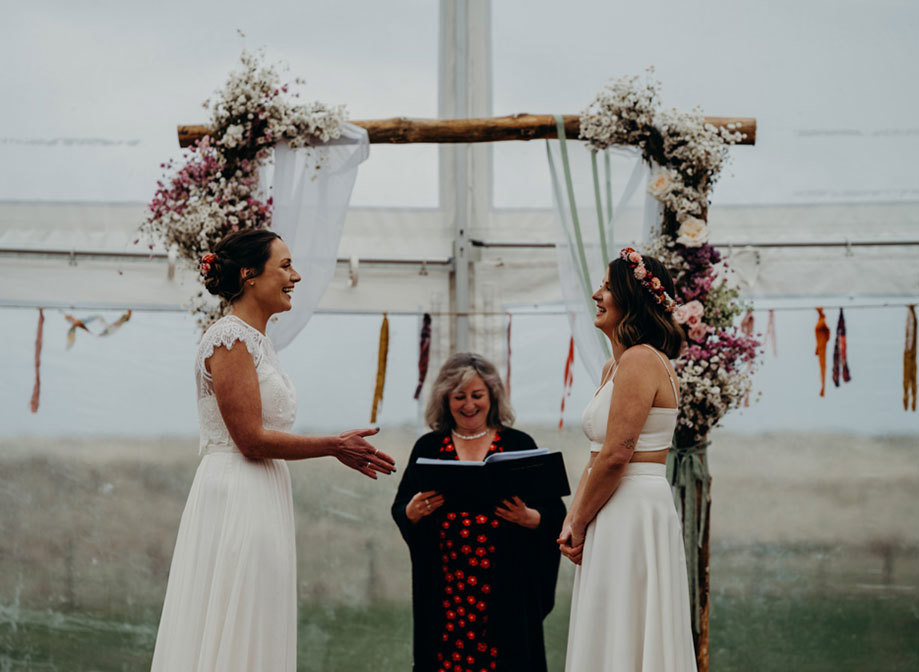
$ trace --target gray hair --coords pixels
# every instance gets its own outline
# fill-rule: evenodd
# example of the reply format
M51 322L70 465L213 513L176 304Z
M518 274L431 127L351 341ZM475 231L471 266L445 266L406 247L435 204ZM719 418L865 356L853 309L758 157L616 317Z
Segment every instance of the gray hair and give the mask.
M479 376L485 384L489 392L490 406L487 421L489 426L497 428L507 427L513 424L515 416L507 398L505 388L495 366L479 355L471 353L457 353L450 357L442 366L432 387L425 413L425 421L435 431L455 429L455 422L449 408L449 396L461 389L475 376Z

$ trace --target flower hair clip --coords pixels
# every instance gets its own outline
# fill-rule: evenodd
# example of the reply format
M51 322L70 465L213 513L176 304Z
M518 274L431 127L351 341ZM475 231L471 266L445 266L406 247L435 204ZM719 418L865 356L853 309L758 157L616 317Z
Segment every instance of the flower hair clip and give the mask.
M214 253L208 253L202 256L199 266L200 273L204 276L208 275L211 269L211 264L215 261L216 257Z
M645 266L641 254L631 247L625 247L620 252L620 257L628 263L632 269L633 275L641 284L647 288L658 304L660 304L666 312L671 312L675 309L676 304L672 297L666 292L659 278L655 277Z

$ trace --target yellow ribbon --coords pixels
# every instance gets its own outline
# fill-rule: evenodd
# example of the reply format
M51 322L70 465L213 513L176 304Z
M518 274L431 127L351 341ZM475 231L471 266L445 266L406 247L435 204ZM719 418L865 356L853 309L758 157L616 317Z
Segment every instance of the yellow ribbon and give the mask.
M389 326L387 313L384 313L380 334L378 357L378 366L370 422L375 424L377 416L378 409L382 402L385 381L388 352L389 334Z

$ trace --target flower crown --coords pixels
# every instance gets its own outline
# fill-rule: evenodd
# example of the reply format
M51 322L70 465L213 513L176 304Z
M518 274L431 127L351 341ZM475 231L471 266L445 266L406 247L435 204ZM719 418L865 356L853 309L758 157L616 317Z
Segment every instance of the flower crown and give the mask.
M625 247L620 252L620 257L630 265L632 269L633 275L641 284L645 286L657 302L668 312L672 312L676 306L674 299L667 294L659 278L655 277L645 266L641 254L631 247Z
M199 270L202 276L208 276L210 272L211 268L211 264L215 261L216 257L214 253L209 252L203 255L199 264Z

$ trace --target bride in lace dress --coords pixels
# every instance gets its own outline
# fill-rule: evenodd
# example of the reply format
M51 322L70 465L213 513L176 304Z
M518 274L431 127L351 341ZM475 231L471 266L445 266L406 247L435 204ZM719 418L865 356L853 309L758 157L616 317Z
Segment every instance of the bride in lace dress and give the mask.
M228 235L201 263L207 289L231 302L231 312L208 329L199 344L195 363L198 397L201 460L180 522L152 664L153 672L235 672L266 671L293 672L296 668L297 602L295 535L288 461L329 455L371 478L395 471L392 457L378 451L364 439L378 430L350 430L338 436L312 437L290 434L296 415L296 393L264 331L270 315L291 309L291 292L300 278L291 263L289 248L276 234L265 230L247 230Z

